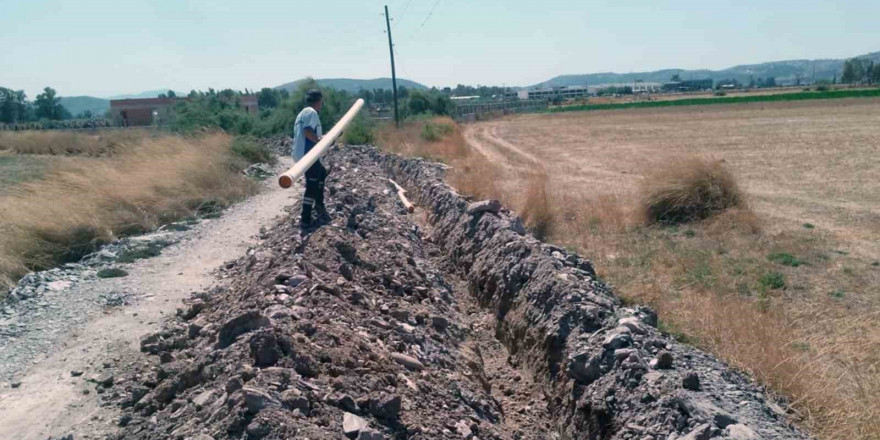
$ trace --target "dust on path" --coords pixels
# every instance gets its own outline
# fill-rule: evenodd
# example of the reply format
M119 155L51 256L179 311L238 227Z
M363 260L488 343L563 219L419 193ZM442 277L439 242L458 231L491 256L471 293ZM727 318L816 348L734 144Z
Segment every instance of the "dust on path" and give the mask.
M212 272L224 262L237 258L259 240L257 236L261 228L295 202L300 193L298 187L284 192L270 178L263 192L229 209L221 218L207 222L189 232L182 241L165 249L161 256L140 261L133 266L128 277L84 282L76 288L82 291L101 291L124 290L136 299L134 305L108 311L94 310L83 325L70 324L70 328L51 343L54 349L33 359L17 376L21 384L18 388L5 387L0 390L0 438L26 440L74 434L76 439L101 438L117 424L117 408L102 407L94 386L86 380L101 373L109 373L128 364L139 357L139 337L159 329L163 317L174 312L191 292L208 289L219 282ZM28 338L51 337L40 333L37 326L35 335L22 338L22 343L28 342ZM292 165L290 159L282 158L279 167ZM83 376L72 377L72 370L83 371ZM15 344L9 344L5 350L15 350Z

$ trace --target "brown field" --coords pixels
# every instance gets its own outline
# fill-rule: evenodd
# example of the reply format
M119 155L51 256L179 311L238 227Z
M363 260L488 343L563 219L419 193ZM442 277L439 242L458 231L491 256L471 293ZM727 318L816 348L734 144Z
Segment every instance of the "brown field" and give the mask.
M600 275L627 301L649 304L659 312L663 328L722 357L790 401L794 420L823 439L880 439L880 242L880 99L844 99L826 101L786 102L524 115L459 127L439 143L410 136L378 138L382 146L409 154L440 158L452 166L451 183L464 193L498 197L518 211L538 235L592 258ZM697 156L705 163L717 161L732 174L745 196L746 206L697 223L674 226L651 225L644 216L643 196L662 183L655 171L689 167Z

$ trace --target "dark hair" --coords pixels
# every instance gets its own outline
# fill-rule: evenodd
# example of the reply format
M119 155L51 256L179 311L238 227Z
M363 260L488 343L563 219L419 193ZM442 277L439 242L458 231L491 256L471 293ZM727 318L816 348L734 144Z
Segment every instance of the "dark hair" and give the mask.
M306 103L311 105L316 103L322 99L323 97L321 91L317 90L311 90L307 92L306 97Z

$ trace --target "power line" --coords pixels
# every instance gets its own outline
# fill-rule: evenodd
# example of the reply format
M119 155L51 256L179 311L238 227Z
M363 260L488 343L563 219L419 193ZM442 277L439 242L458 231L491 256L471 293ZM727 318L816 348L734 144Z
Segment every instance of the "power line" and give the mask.
M434 11L440 2L440 0L436 0L436 1L426 17L421 24L416 30L409 38L408 41L413 39L418 33L425 25L431 17Z
M409 7L412 0L407 0L407 2L404 6L403 10L400 15L395 21L395 23L393 27L396 29L402 19L405 15Z

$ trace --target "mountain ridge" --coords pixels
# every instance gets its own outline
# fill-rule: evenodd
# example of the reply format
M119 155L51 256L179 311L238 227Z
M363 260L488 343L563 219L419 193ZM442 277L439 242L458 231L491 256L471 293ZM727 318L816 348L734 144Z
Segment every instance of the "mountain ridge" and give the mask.
M751 79L774 77L779 84L795 84L799 77L802 82L829 80L840 76L845 61L849 58L841 59L805 59L774 61L761 63L737 65L720 70L700 69L687 69L669 68L651 71L626 73L604 72L581 74L570 74L560 75L528 87L531 88L629 83L637 81L662 83L670 81L673 75L679 75L681 79L712 79L716 81L726 79L735 79L741 83L748 84ZM880 50L854 57L871 59L876 63L880 62Z

